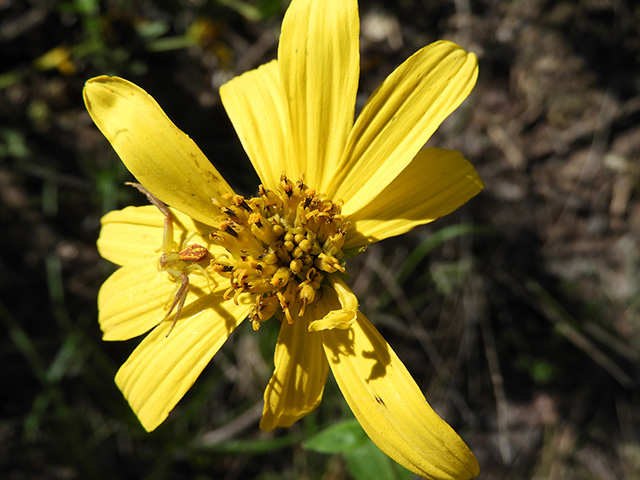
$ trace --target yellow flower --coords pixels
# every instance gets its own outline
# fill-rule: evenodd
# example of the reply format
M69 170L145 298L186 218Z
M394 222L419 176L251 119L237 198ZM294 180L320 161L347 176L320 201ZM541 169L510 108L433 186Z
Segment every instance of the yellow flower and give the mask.
M221 100L262 183L255 198L237 195L188 136L178 129L145 91L123 79L99 76L87 82L84 92L88 112L128 168L159 207L170 205L167 217L156 206L130 207L105 215L98 245L102 257L122 266L102 286L98 299L100 324L106 340L126 340L150 331L116 375L116 382L146 430L154 430L168 415L231 333L246 318L257 328L274 315L281 324L275 355L275 371L266 389L261 429L290 425L319 406L329 369L363 429L384 452L412 471L427 478L472 478L480 471L475 457L451 427L437 416L396 354L358 308L357 300L344 281L346 258L371 243L400 234L453 211L483 189L476 171L458 152L422 147L438 126L469 94L477 78L477 58L451 42L439 41L420 50L398 67L373 94L353 122L359 73L359 20L356 0L293 0L284 18L277 59L221 86Z

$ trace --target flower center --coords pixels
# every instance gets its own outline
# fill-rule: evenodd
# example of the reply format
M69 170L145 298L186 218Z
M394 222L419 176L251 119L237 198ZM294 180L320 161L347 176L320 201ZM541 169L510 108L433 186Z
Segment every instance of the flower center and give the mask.
M212 270L231 281L231 286L225 293L225 298L236 300L241 293L252 294L255 302L250 313L253 329L258 330L260 322L270 319L281 308L288 322L293 323L292 309L298 304L297 315L303 315L307 305L313 303L326 275L339 271L344 274L344 253L342 249L349 224L341 213L342 202L329 200L324 194L319 194L304 184L303 177L294 184L284 173L275 192L259 185L259 196L246 199L239 195L227 198L230 206L226 207L213 200L224 216L218 228L209 235L212 240L227 250L228 254L215 255L211 263Z

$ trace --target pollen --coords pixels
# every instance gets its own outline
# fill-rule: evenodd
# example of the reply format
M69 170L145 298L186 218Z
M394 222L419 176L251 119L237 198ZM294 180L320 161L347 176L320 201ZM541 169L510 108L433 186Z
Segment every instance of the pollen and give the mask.
M271 191L260 184L257 196L246 199L237 195L224 199L226 206L213 199L222 215L217 229L210 234L210 239L227 250L228 254L215 255L211 261L210 269L230 280L230 287L225 294L225 298L237 302L240 294L251 294L254 303L250 313L253 329L258 330L261 323L281 311L283 320L292 323L296 317L303 314L306 307L320 297L319 290L327 274L345 271L343 246L349 224L341 213L342 202L331 200L305 185L303 176L295 184L283 173L276 189Z

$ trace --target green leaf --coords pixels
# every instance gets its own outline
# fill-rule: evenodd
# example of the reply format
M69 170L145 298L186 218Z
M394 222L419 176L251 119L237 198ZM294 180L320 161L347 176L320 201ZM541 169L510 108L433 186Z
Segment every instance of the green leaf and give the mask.
M377 480L410 480L414 477L411 472L392 460L380 450L368 437L357 420L353 419L333 425L314 435L303 443L303 447L309 450L327 454L334 453L342 453L353 480L369 480L373 478Z
M322 453L338 453L350 451L365 443L369 440L359 423L355 419L346 421L333 425L311 437L303 443L303 447L310 450Z
M398 464L385 455L368 437L367 441L352 449L344 453L347 466L354 480L369 480L374 478L377 480L409 480L413 478L413 474L408 470Z

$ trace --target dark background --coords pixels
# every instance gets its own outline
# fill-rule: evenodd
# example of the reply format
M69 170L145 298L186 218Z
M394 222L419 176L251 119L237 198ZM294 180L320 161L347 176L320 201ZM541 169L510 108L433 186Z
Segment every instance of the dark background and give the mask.
M640 7L621 0L546 1L484 0L361 1L362 74L358 107L393 68L422 46L443 37L479 55L480 77L472 95L442 126L428 144L460 150L477 168L487 188L458 212L400 238L384 241L350 263L351 284L361 300L361 309L373 320L406 364L436 410L452 424L478 456L482 478L539 479L640 479L640 252ZM113 382L114 373L138 342L103 343L97 323L96 294L113 267L99 257L95 245L103 213L145 200L123 183L132 179L83 108L81 92L85 80L99 74L116 74L134 81L154 96L182 131L189 133L237 191L253 195L258 181L219 102L218 87L232 77L274 58L285 3L278 0L50 1L0 1L0 381L0 473L8 479L153 478L351 479L344 457L319 454L301 446L310 435L349 416L337 387L330 381L321 407L290 429L265 434L258 429L263 390L270 376L277 324L253 333L246 324L232 337L170 417L155 433L145 434Z

